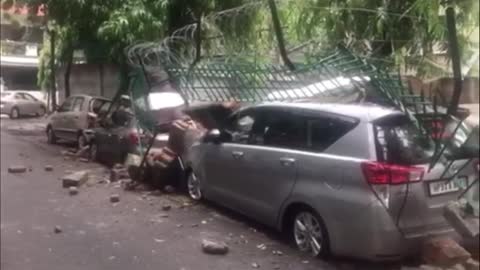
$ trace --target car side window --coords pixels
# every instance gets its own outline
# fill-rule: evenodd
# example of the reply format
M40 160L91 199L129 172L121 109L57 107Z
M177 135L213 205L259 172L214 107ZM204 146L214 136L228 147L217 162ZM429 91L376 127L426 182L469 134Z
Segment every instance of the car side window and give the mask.
M259 124L254 127L251 142L253 144L275 147L292 149L301 150L306 148L306 138L305 121L301 116L292 112L273 110L263 112L263 114Z
M74 98L69 98L65 100L63 104L62 104L58 110L60 112L67 112L71 111Z
M38 100L29 94L24 94L26 93L23 94L26 100L32 101L36 101Z
M242 112L233 116L229 122L226 128L227 132L231 134L232 139L231 141L235 143L248 143L250 134L251 131L255 122L255 116L253 111L246 112Z
M357 122L353 119L345 119L333 116L320 116L316 117L310 117L306 118L307 130L307 150L315 152L322 152L332 145L338 140L355 127Z
M26 100L26 99L22 93L17 93L16 95L15 93L14 99L19 100Z
M77 112L81 112L82 110L83 105L84 101L84 98L82 97L78 97L74 100L73 105L72 111Z

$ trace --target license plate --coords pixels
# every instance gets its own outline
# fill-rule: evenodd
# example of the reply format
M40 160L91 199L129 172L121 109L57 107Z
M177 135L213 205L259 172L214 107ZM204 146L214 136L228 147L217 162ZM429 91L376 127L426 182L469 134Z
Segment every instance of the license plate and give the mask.
M467 177L465 176L460 176L462 177L457 177L456 179L449 181L450 180L441 181L437 181L429 183L429 194L432 196L456 192L466 187L468 183L467 182Z

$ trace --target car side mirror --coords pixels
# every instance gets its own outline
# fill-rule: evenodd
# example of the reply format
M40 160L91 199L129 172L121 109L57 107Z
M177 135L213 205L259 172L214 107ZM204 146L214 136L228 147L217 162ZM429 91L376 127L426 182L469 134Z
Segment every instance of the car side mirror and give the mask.
M213 130L208 131L204 138L204 142L209 142L217 144L221 142L222 140L222 133L220 130L216 129L211 129Z

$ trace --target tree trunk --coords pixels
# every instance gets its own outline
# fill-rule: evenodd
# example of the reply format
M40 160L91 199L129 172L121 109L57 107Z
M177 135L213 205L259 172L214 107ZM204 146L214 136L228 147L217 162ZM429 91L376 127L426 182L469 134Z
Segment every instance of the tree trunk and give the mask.
M56 81L55 74L56 70L55 65L55 44L56 34L54 30L50 30L50 50L51 54L50 57L51 83L51 87L50 91L51 101L52 110L55 111L56 109L57 104L56 95Z
M268 1L271 13L273 25L277 40L279 52L282 59L285 65L291 70L295 70L295 67L288 57L288 55L286 50L284 38L277 9L275 2L275 0L270 0Z
M457 113L460 98L462 90L462 82L461 63L456 28L456 23L455 16L454 5L453 1L448 1L446 11L446 19L448 34L449 48L449 52L452 60L452 64L454 79L454 91L451 99L449 108L448 109L448 113L453 115Z
M70 84L70 80L71 70L73 62L73 49L70 49L67 56L67 61L65 70L64 74L64 78L65 98L68 98L71 94Z

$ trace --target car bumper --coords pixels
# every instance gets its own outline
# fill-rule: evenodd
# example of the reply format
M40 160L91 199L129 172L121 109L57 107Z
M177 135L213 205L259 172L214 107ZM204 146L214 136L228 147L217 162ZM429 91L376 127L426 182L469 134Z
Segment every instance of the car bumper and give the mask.
M8 104L4 104L0 105L0 114L10 114L11 110L11 106L7 105Z
M362 216L354 221L354 226L351 222L339 221L329 222L328 227L332 251L334 254L351 257L366 259L372 261L392 261L401 259L419 253L423 243L430 237L446 235L455 236L452 228L446 225L439 226L435 228L408 230L403 230L397 226L392 218L383 206L371 204L367 211L363 211Z

